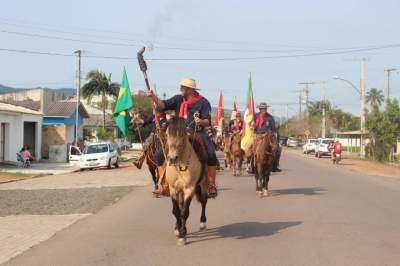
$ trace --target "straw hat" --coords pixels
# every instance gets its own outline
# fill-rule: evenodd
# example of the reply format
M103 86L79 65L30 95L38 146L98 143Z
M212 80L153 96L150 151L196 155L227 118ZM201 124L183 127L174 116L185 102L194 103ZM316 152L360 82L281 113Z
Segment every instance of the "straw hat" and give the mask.
M193 78L189 77L185 77L183 78L182 78L179 84L181 86L187 87L197 90L199 90L196 85L196 81Z
M268 106L266 102L261 102L257 107L257 108L262 109L266 109Z

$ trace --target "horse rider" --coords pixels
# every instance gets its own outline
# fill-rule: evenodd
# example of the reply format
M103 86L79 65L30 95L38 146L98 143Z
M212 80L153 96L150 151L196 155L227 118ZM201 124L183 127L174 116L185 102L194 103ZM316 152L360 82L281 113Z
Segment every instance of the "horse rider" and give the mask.
M180 88L181 94L178 94L167 100L160 100L151 90L146 93L153 101L153 102L159 111L174 110L179 117L186 119L190 129L201 137L207 153L207 174L206 179L208 187L208 197L213 198L217 197L216 178L216 171L217 159L214 146L205 129L211 125L211 106L208 100L199 94L199 90L196 85L196 81L190 77L186 77L180 80Z
M242 119L241 114L240 112L237 112L234 119L229 122L229 129L228 127L229 132L231 135L229 141L230 139L230 144L233 136L233 134L237 133L241 134L242 132L243 127L243 123Z
M149 125L151 134L146 139L143 145L143 150L140 156L133 164L140 170L149 150L150 146L155 142L155 150L154 152L155 162L157 165L157 172L159 179L159 186L152 193L156 195L160 195L169 196L169 189L168 184L164 175L165 170L164 159L164 153L162 145L165 143L161 143L160 140L157 141L155 134L157 134L156 129L156 119L159 119L161 130L165 131L168 122L166 112L157 112L157 117L153 114L146 119L139 119L139 123L141 123L143 127Z
M268 114L268 106L266 102L261 102L258 106L259 111L255 116L255 124L253 121L253 125L254 131L256 137L265 134L271 130L274 134L276 143L278 143L277 136L277 130L274 118L273 117L269 112ZM281 171L277 166L274 170L274 171L278 172Z
M139 169L141 169L142 165L147 154L148 150L154 139L155 130L156 130L155 122L156 116L153 114L144 119L140 118L135 119L140 123L142 127L149 126L150 128L150 135L148 136L143 144L143 147L142 152L139 157L134 163L135 166ZM157 117L158 117L161 128L165 129L165 128L167 124L166 114L163 112L158 112Z

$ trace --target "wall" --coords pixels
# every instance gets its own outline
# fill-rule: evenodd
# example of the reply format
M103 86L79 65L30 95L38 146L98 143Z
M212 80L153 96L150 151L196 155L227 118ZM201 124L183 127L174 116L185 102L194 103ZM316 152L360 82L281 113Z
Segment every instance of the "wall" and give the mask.
M17 162L15 154L19 152L23 145L23 140L24 122L35 122L37 131L36 132L36 141L35 146L36 154L34 155L36 159L41 159L41 127L42 117L39 115L32 115L16 113L8 112L0 112L0 123L7 123L6 132L6 136L5 155L4 160L6 161Z
M66 127L63 125L44 125L42 131L42 157L48 159L49 159L49 153L50 145L66 145Z

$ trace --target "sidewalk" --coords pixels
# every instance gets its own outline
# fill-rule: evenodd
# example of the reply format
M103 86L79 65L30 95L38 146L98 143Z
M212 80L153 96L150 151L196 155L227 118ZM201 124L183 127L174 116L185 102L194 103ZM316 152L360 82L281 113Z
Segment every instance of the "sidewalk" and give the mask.
M3 172L12 173L35 174L61 174L70 173L79 170L76 166L72 166L71 167L69 163L54 163L42 161L38 162L33 162L29 168L24 168L17 166L19 165L5 164L0 164L0 170Z

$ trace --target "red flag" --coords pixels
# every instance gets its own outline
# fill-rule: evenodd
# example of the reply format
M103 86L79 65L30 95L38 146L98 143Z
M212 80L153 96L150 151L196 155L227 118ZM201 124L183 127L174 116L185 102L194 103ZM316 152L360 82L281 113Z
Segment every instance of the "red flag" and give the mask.
M222 90L220 93L218 107L217 112L215 117L215 121L214 128L218 129L217 130L217 131L222 132L222 128L223 112L223 95Z
M238 111L237 100L236 95L234 99L233 107L231 115L231 120L234 120L236 117L236 115Z

